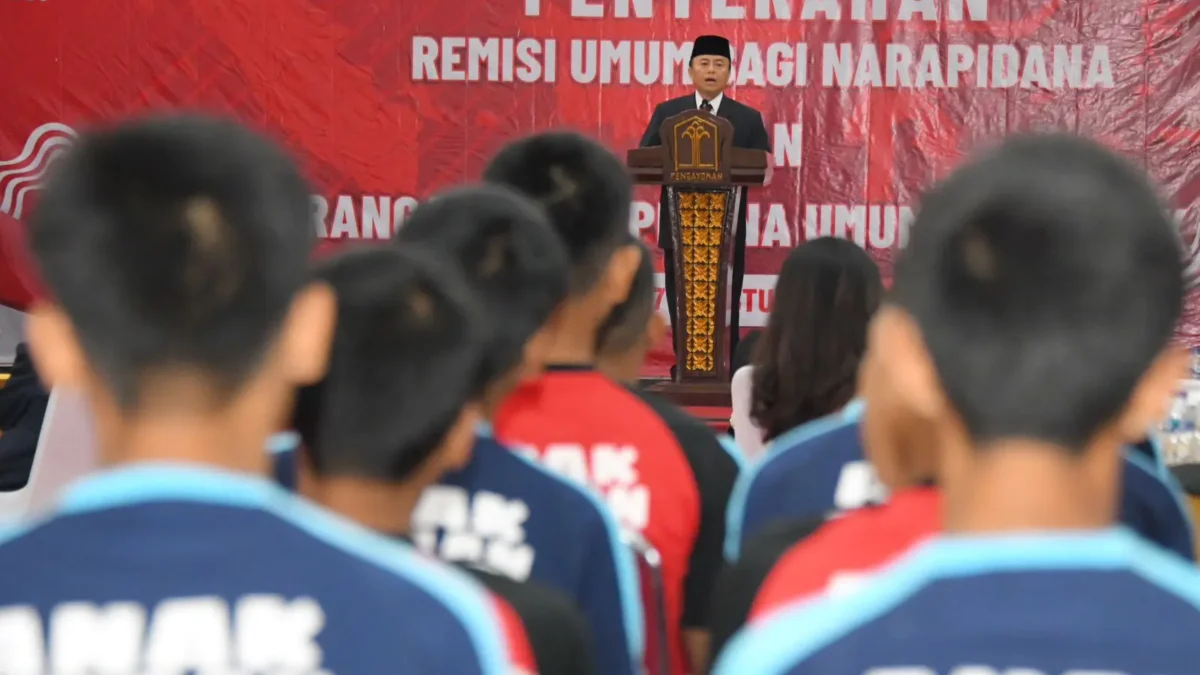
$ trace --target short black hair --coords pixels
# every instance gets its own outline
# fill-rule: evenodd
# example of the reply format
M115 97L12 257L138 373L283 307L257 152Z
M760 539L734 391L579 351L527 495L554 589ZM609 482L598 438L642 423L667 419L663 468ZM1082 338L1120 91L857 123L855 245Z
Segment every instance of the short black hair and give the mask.
M976 445L1017 437L1041 440L1078 452L1122 410L1140 378L1167 345L1181 313L1184 291L1182 250L1169 212L1143 171L1094 142L1067 135L1016 136L959 169L924 197L913 226L911 244L898 260L891 300L915 318L946 394Z
M309 188L293 161L272 142L230 121L194 116L169 116L130 122L84 134L53 168L31 226L31 244L49 291L69 316L92 366L104 377L120 405L128 410L139 405L146 376L167 369L189 369L206 374L220 398L239 389L259 366L295 296L308 279L308 258L315 244Z
M482 300L482 306L493 314L495 327L486 373L489 379L503 375L522 362L525 344L551 316L567 294L569 267L563 245L542 210L518 193L498 185L481 185L454 189L437 195L417 208L397 234L396 241L401 247L415 243L439 250L458 263L468 284Z
M865 251L850 240L822 236L799 245L785 260L775 287L773 309L753 355L751 416L764 433L764 440L772 440L792 428L830 414L845 406L855 395L859 365L865 353L869 324L881 301L883 290L879 267Z
M612 256L624 241L629 228L633 192L631 179L621 161L602 145L579 134L568 132L544 132L515 142L505 147L491 161L483 173L486 181L510 186L537 202L548 213L552 225L563 241L572 267L571 292L576 295L586 293L594 287Z
M638 246L640 258L626 299L615 307L598 330L597 339L597 348L600 353L611 354L620 354L632 348L645 333L647 325L655 310L655 292L653 260L648 249L638 240L631 236L628 243Z
M341 253L321 263L315 276L331 285L338 299L338 319L327 376L320 383L300 389L293 427L300 434L313 470L321 476L350 476L397 482L403 481L435 452L460 415L463 407L483 392L479 376L490 331L474 296L454 271L455 266L435 252L416 245L404 248L370 246Z

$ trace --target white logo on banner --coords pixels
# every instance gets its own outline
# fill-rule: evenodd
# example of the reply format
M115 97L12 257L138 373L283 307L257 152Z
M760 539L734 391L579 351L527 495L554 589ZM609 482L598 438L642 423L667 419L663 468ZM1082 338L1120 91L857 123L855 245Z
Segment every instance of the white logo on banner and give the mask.
M529 516L529 507L522 501L483 490L472 497L464 488L436 484L424 491L412 518L414 543L424 552L449 562L464 563L520 581L528 580L535 558L535 550L526 543L525 523Z
M27 139L19 155L15 158L0 160L0 210L19 220L25 209L25 201L28 195L41 187L42 180L51 163L75 141L76 133L71 127L58 123L46 123L33 130Z
M232 607L220 597L170 598L150 608L135 602L113 602L100 605L84 602L67 602L52 608L46 623L32 606L0 607L0 673L39 675L43 673L178 673L195 672L246 675L269 672L284 675L322 675L323 654L316 639L326 623L322 607L312 598L286 599L276 595L242 596Z

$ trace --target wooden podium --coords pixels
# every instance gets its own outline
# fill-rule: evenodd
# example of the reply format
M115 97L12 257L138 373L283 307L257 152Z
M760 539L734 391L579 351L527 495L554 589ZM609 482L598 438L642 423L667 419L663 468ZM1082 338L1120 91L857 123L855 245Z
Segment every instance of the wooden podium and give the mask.
M728 326L731 311L738 311L739 305L731 298L732 250L741 203L742 186L761 185L766 175L767 152L733 147L733 127L730 121L700 110L691 110L666 119L660 128L663 146L629 150L626 161L636 183L665 185L668 200L675 272L676 312L673 321L677 365L675 379L643 381L644 388L665 395L683 406L729 406L730 360Z

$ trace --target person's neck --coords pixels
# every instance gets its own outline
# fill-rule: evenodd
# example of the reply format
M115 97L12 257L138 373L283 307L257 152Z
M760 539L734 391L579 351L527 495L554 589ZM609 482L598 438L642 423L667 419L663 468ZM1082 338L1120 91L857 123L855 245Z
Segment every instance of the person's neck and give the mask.
M600 355L596 363L597 369L613 380L629 385L636 385L640 377L644 360L644 354L636 353L627 353L614 355Z
M489 424L494 420L499 409L503 402L503 399L498 398L496 399L489 399L484 401L482 407L483 421Z
M411 519L424 487L353 477L329 477L319 479L306 496L327 508L369 529L395 536L407 535L411 527Z
M552 365L593 365L596 360L596 335L601 321L596 319L596 312L585 303L575 302L564 307L559 329L555 331L553 338L547 351L546 362Z
M1094 530L1109 527L1115 519L1114 506L1105 495L1096 493L1084 476L1083 460L1060 449L1036 442L1013 441L994 444L985 449L976 449L970 465L958 472L957 480L942 481L944 527L946 531L961 534L977 534L1028 531Z
M148 462L169 462L207 465L236 472L264 475L269 471L269 457L266 451L266 440L275 430L269 422L232 411L210 414L160 413L140 414L133 418L119 419L97 414L96 422L101 461L105 465Z

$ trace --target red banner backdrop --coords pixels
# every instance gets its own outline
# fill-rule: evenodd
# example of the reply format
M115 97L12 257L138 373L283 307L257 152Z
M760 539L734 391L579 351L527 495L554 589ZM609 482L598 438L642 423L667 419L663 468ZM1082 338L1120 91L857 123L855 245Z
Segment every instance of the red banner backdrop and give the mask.
M122 0L116 1L0 0L0 209L21 218L43 167L81 125L149 110L180 107L228 112L279 137L302 159L320 193L313 201L317 228L330 239L386 239L420 198L449 184L475 179L488 156L507 140L533 131L566 126L597 136L619 152L635 144L656 102L687 92L686 60L691 38L702 33L724 33L736 45L733 97L762 110L774 143L775 180L769 188L751 193L743 325L761 325L771 305L774 274L790 248L809 237L830 234L852 238L876 256L887 275L893 250L905 242L913 204L921 189L977 145L1018 129L1063 128L1100 138L1144 164L1161 180L1177 211L1194 284L1200 266L1200 153L1200 0L452 0ZM641 190L630 223L650 242L657 226L657 192ZM1200 344L1200 297L1192 295L1180 335Z

